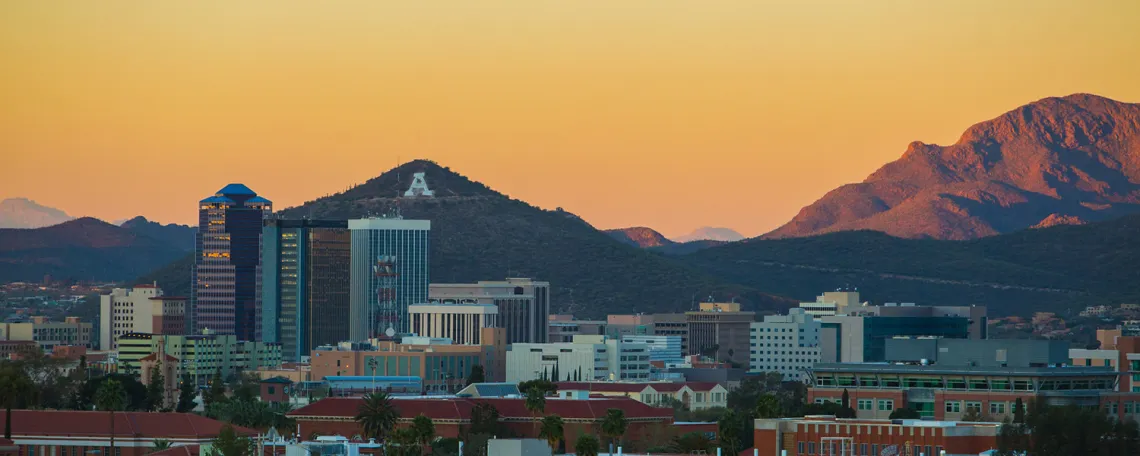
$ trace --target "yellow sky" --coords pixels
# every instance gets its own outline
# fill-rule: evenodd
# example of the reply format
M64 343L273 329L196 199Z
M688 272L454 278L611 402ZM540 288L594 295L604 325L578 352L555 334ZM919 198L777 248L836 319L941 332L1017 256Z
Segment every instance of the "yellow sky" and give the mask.
M244 182L282 208L347 188L411 158L430 158L502 192L545 208L562 207L603 228L645 224L672 236L702 225L728 226L752 236L776 227L831 188L859 180L902 153L911 140L951 144L967 126L1041 97L1087 92L1140 103L1140 2L1021 0L711 1L393 1L363 1L212 1L178 2L8 1L0 4L0 197L24 196L71 213L113 220L141 214L163 222L193 223L196 201L232 181Z

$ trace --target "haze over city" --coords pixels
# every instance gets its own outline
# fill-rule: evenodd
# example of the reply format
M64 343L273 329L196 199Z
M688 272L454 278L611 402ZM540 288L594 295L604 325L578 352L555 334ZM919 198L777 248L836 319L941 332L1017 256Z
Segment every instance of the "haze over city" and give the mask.
M580 2L557 4L517 1L405 3L381 2L219 2L114 4L74 2L8 2L0 6L0 147L4 162L0 198L27 197L77 216L88 215L111 221L141 215L163 222L195 223L194 202L228 182L245 182L282 208L340 191L415 158L429 158L509 195L545 208L563 207L600 228L648 226L675 237L703 225L730 227L750 237L776 228L833 187L859 181L885 163L898 158L912 141L950 145L971 125L1041 98L1084 92L1127 102L1140 101L1140 3L1128 1L792 2L730 1L692 2Z

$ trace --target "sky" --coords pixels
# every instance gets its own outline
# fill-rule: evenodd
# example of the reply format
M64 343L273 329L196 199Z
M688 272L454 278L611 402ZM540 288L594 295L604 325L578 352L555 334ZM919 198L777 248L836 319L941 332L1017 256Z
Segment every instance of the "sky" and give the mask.
M340 191L414 158L429 158L506 194L545 208L563 207L601 228L648 226L675 237L703 225L731 227L750 237L776 228L833 187L862 180L880 166L899 157L912 140L950 145L971 125L1041 98L1084 92L1140 103L1140 2L1035 0L689 1L287 1L107 1L0 2L0 198L27 197L75 215L114 220L140 215L162 222L194 223L197 201L230 182L243 182L282 208Z

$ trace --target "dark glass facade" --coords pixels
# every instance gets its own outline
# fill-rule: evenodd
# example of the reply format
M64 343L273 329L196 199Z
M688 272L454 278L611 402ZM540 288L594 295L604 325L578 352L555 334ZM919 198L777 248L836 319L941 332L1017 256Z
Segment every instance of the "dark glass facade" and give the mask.
M241 184L230 184L199 203L199 225L196 237L196 257L191 290L190 331L196 334L208 330L216 334L236 335L239 340L255 341L260 339L261 320L258 303L260 291L261 237L263 220L272 210L272 203Z
M349 316L349 272L351 244L346 221L310 220L275 220L266 220L263 232L262 327L265 342L281 342L283 360L298 361L317 346L334 344L348 340Z
M968 318L962 317L865 317L863 325L863 362L881 362L886 361L885 340L899 336L968 339L970 335L970 322Z

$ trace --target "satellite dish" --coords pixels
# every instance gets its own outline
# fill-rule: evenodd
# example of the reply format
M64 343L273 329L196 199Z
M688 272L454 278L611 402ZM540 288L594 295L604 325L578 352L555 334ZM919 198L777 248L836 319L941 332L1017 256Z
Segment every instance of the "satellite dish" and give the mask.
M393 337L396 333L396 331L391 327L390 327L385 330L385 335L388 337Z

